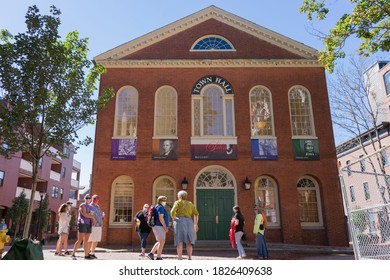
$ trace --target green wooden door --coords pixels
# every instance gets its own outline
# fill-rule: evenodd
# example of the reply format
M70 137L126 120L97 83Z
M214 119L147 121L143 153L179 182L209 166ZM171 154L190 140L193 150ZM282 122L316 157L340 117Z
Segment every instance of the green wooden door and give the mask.
M228 235L230 227L230 221L233 213L232 208L234 205L234 189L229 189L225 190L221 189L197 189L197 208L200 214L198 240L225 240L230 239Z

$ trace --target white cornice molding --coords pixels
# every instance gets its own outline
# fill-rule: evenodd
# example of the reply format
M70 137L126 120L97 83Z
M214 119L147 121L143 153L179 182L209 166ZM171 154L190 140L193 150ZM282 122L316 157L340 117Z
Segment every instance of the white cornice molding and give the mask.
M293 60L291 59L242 59L210 60L206 60L201 60L104 60L98 61L98 63L109 69L110 68L208 68L212 67L219 68L236 68L240 67L242 68L265 67L324 67L318 60L298 59Z
M230 13L213 6L211 6L200 11L147 34L119 46L99 55L93 59L100 64L100 60L116 60L121 59L141 49L149 46L185 30L190 28L211 18L215 19L270 43L308 59L318 59L318 51L310 47L256 24Z

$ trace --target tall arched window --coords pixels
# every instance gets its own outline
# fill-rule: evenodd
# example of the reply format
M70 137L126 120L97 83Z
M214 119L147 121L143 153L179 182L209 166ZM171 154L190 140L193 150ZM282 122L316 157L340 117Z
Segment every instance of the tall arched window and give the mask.
M200 95L192 95L193 107L193 136L227 136L225 137L235 136L233 94L224 94L223 90L220 86L214 85L207 85L202 91Z
M128 176L123 175L116 178L112 184L111 199L110 225L130 225L132 220L133 214L133 202L134 184L132 179Z
M153 195L152 204L156 204L158 196L166 196L167 198L167 202L166 209L170 211L176 199L176 184L174 179L168 176L159 176L155 181L153 185Z
M134 87L126 86L118 91L116 99L116 112L115 117L114 136L118 137L135 138L137 135L137 123L138 101L138 92Z
M323 226L322 214L321 209L320 193L318 185L316 181L312 178L308 177L304 177L299 180L297 184L299 209L299 214L301 226Z
M278 190L276 182L271 178L267 176L261 176L256 180L255 185L255 204L264 208L267 218L268 225L271 227L274 226L280 226L279 210L278 201Z
M291 120L292 136L315 136L314 124L312 114L312 109L311 105L310 94L307 89L300 86L295 86L289 91L289 95L290 115Z
M168 138L173 136L176 137L177 135L177 94L174 88L168 86L164 86L157 90L155 97L155 105L154 128L154 136Z
M272 103L271 92L266 88L261 86L257 86L250 91L250 104L251 126L251 133L253 137L260 136L274 136L273 124Z

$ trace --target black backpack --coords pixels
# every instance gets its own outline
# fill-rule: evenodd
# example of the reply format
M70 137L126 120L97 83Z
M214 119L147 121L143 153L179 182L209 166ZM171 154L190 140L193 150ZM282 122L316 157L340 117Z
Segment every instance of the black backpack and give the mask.
M151 205L153 206L150 206L147 212L146 217L146 222L149 227L154 227L156 224L156 213L155 215L156 209L156 205Z

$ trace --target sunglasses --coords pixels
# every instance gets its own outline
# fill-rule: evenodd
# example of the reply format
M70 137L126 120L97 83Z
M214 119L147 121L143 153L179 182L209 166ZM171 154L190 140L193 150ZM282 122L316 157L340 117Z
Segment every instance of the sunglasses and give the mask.
M86 198L86 200L91 200L91 198Z

